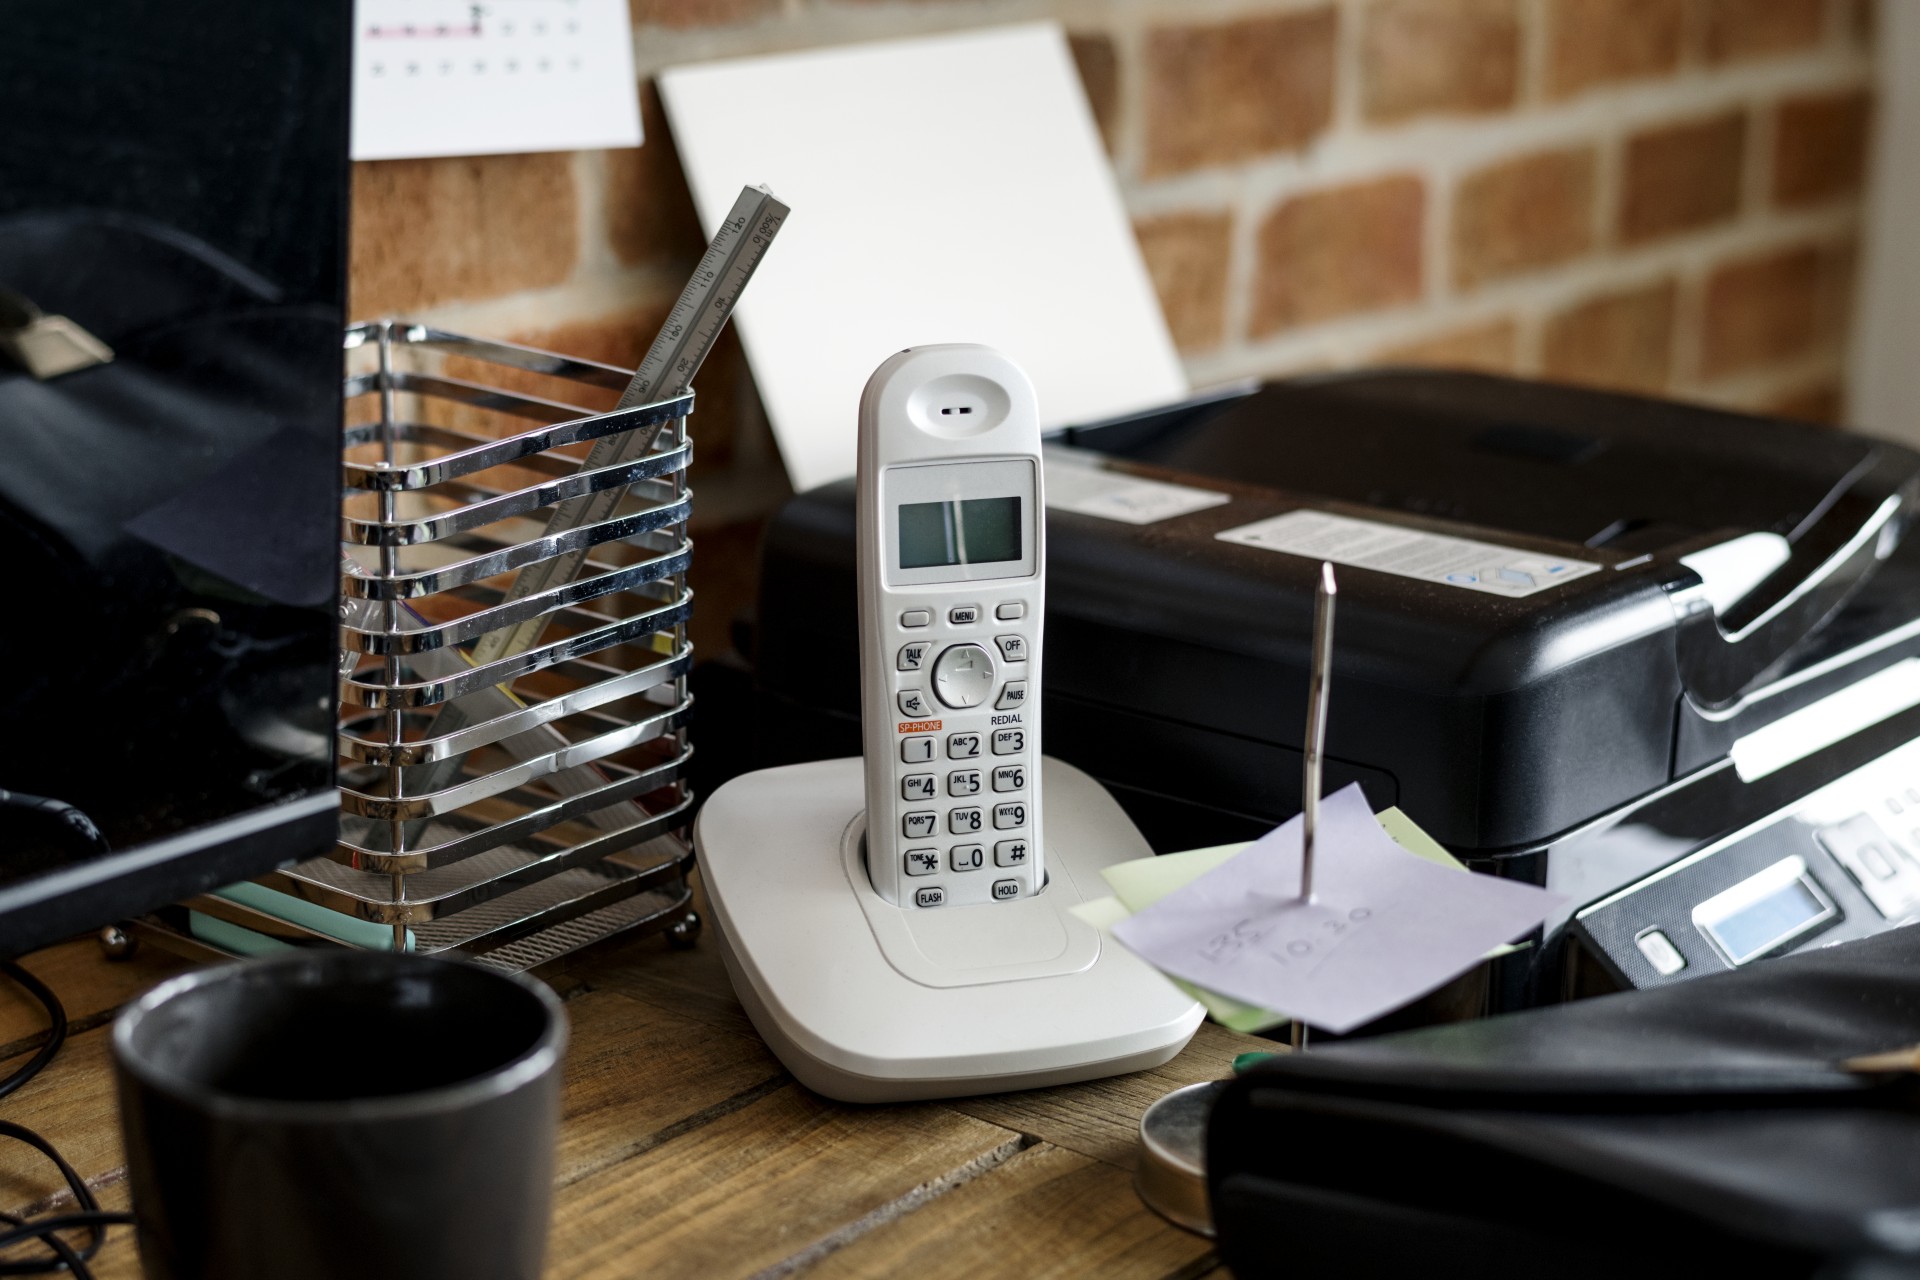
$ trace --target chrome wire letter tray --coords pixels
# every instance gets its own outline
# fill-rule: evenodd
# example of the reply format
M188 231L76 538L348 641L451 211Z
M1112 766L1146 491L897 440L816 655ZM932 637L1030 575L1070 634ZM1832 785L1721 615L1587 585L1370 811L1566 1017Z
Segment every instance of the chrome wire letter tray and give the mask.
M617 368L390 320L349 329L344 478L340 754L343 835L331 856L295 865L257 882L303 904L270 916L227 895L196 899L195 909L291 941L356 936L422 952L456 950L522 968L614 932L653 925L689 936L697 923L686 910L691 794L686 780L690 605L686 418L693 396L606 413L631 375ZM637 460L583 470L592 443L634 431L652 438ZM337 932L313 923L315 906L357 922ZM604 518L582 518L595 494Z

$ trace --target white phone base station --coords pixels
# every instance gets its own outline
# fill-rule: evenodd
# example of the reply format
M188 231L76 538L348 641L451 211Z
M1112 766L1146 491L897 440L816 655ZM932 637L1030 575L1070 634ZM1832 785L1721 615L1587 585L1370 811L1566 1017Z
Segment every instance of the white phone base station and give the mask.
M1150 1068L1173 1058L1197 1030L1205 1010L1152 968L1071 914L1070 908L1106 893L1100 869L1152 853L1112 796L1088 775L1058 760L1043 758L1047 888L1029 899L946 907L896 907L875 894L865 870L862 846L865 777L861 758L846 758L758 771L726 783L707 800L693 834L721 951L734 988L756 1028L792 1074L813 1091L842 1101L873 1103L982 1094L1080 1081Z

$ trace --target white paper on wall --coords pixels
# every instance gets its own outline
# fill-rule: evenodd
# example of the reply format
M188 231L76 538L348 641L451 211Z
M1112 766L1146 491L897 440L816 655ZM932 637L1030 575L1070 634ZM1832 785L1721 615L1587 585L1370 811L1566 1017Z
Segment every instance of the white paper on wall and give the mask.
M641 141L628 0L356 0L351 149L354 160L531 152L637 146Z
M681 67L661 75L662 95L703 224L711 233L743 183L765 183L794 211L742 302L736 321L790 479L800 490L853 474L859 393L873 371L891 352L920 343L979 342L999 348L1023 366L1035 384L1044 427L1089 422L1178 400L1189 390L1061 30L1042 24Z

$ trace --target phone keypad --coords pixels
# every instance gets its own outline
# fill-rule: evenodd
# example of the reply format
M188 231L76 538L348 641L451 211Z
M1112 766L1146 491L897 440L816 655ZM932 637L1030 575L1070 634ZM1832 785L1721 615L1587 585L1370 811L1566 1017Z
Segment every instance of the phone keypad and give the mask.
M948 733L917 733L900 738L898 776L901 800L926 807L901 814L901 868L905 877L968 876L989 866L1001 869L1001 880L919 884L910 893L915 907L939 907L952 902L951 887L963 902L1021 898L1036 853L1029 769L1037 767L1029 738L1030 726L987 727L988 718L1020 721L1030 694L1028 636L1012 629L1029 617L1027 601L988 598L978 603L901 610L897 617L903 632L925 627L921 638L901 633L894 648L895 699L900 715L929 723L905 727L939 730L944 716ZM934 772L942 758L955 765Z

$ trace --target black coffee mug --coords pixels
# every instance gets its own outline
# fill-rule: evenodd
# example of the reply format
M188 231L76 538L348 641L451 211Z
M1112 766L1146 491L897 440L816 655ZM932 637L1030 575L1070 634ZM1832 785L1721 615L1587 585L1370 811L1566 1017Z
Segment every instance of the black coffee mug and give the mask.
M184 975L156 988L121 1014L112 1034L129 1173L144 1273L148 1280L529 1280L540 1275L547 1234L566 1026L559 1000L538 981L469 964L400 954L305 950Z

